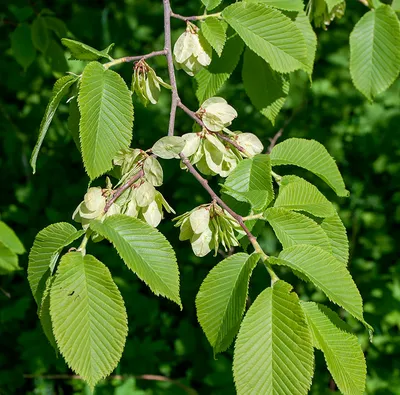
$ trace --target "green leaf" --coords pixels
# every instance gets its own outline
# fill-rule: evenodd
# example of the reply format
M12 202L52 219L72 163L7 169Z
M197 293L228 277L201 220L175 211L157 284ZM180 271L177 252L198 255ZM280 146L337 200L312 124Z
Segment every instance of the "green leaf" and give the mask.
M395 12L400 12L400 0L393 0L392 5L391 5Z
M299 244L308 244L318 246L327 251L332 253L332 248L328 237L322 228L314 221L310 218L302 214L280 208L270 208L265 211L264 215L265 219L269 222L282 245L284 249Z
M33 22L31 27L32 41L36 49L44 53L45 53L49 45L50 38L48 30L45 19L39 15Z
M370 11L363 16L355 26L350 36L350 70L353 82L357 89L362 93L370 100L380 93L384 91L392 84L399 74L400 68L400 24L395 12L389 5L383 5L378 8Z
M303 69L311 76L313 69L315 58L317 46L317 37L314 31L310 22L309 18L304 11L300 11L294 21L299 30L301 31L305 39L307 48L307 60L302 64L304 65Z
M48 48L45 55L53 71L62 73L67 72L69 68L65 55L64 50L58 43L58 42L52 39L49 44Z
M227 40L221 55L221 57L216 56L212 56L212 62L207 68L203 68L200 72L195 75L195 79L197 83L196 95L200 104L217 93L228 79L235 69L238 63L244 47L244 43L238 35L235 35Z
M344 2L344 0L324 0L328 8L328 12L330 13L333 9L336 6Z
M327 235L331 245L332 250L332 254L340 261L347 265L349 257L349 244L345 228L336 210L334 215L326 218L322 221L320 225Z
M54 271L55 266L61 253L63 248L67 246L84 234L84 231L77 231L75 227L67 223L62 222L50 225L39 232L36 236L29 255L28 272L28 279L32 293L38 306L40 306L47 279Z
M66 25L62 20L55 17L49 16L44 16L43 18L46 24L47 28L53 31L58 37L59 38L65 37L67 35L68 31Z
M299 177L291 175L282 177L278 196L274 204L274 207L279 207L291 210L307 212L317 217L329 217L335 214L335 210L331 202L313 185L307 181Z
M198 320L207 338L214 350L215 354L226 350L232 342L240 326L241 321L245 308L248 291L249 282L251 274L259 259L259 254L248 255L244 253L238 253L225 259L214 267L209 273L201 285L196 298L196 307Z
M264 154L260 154L251 158L241 161L234 170L227 178L223 186L223 191L238 200L250 203L255 211L260 211L265 209L274 197L272 185L271 168L271 164L269 156Z
M331 254L319 247L308 245L298 245L284 249L277 258L273 257L268 258L270 263L287 266L305 275L314 285L322 290L330 300L345 309L356 318L365 323L363 316L362 301L360 294L351 276L346 267Z
M125 215L114 215L107 218L102 222L96 221L91 222L90 227L96 232L111 241L125 263L140 279L146 283L155 294L164 296L182 306L179 294L179 272L174 250L164 236L156 229L146 223L135 218L129 217Z
M289 11L302 11L304 8L303 0L246 0L246 2L251 3L258 3L277 8Z
M32 7L27 6L21 7L16 6L16 5L11 3L8 6L9 11L16 17L19 22L23 22L28 19L33 15L34 15L34 11Z
M208 11L213 9L217 7L220 3L221 5L222 0L201 0L202 2L205 6Z
M23 67L25 71L32 64L36 57L36 51L33 45L31 35L31 28L27 23L22 23L12 32L10 36L11 42L11 47L13 55L17 62Z
M7 225L2 221L0 221L0 243L1 243L8 248L13 252L17 254L22 254L26 252L26 251L23 245L13 230Z
M70 101L69 106L68 128L71 135L78 150L81 152L80 140L79 135L80 115L77 97L76 97Z
M263 4L255 4L244 2L238 2L225 8L222 14L224 18L237 32L250 49L269 63L272 68L276 71L286 73L303 68L303 63L307 62L307 49L305 40L301 32L293 21L278 10L273 8L267 7Z
M112 48L114 44L112 44L105 49L100 51L92 47L81 42L65 38L62 38L61 41L64 46L68 48L71 53L71 59L76 60L91 61L95 61L101 58L105 58L112 61L112 57L109 54L109 52Z
M18 264L18 257L16 253L11 250L6 246L2 243L0 241L0 275L2 275L9 274L13 272L21 269Z
M242 76L245 89L253 105L265 116L270 120L273 125L275 124L275 119L282 107L288 94L290 82L288 76L274 71L263 59L247 48L245 49Z
M34 174L36 171L36 163L39 152L52 120L57 109L63 97L67 94L70 87L77 81L78 77L70 75L67 75L57 80L54 85L51 97L40 125L39 132L39 136L36 144L33 150L30 162Z
M315 140L309 140L297 138L290 138L278 144L272 150L271 155L272 166L283 165L295 165L307 169L315 174L323 180L335 191L338 196L345 197L350 194L346 189L341 175L337 166L334 160L329 154L324 146Z
M216 18L212 18L210 17L205 20L201 25L201 32L205 38L220 57L222 53L226 40L226 33L227 25L222 21Z
M110 274L108 268L91 255L82 256L81 252L72 252L63 256L57 271L56 278L51 288L50 295L50 310L53 329L57 344L68 365L88 383L92 390L97 382L111 373L117 365L121 357L128 331L126 311L122 297Z
M338 328L324 312L317 303L309 302L300 302L304 312L310 329L314 339L314 347L323 351L328 368L338 387L341 392L346 395L360 395L364 394L366 379L366 365L364 356L361 348L355 335L345 332ZM337 320L340 318L331 310L330 313L335 315Z
M119 150L129 148L132 136L133 114L133 106L130 92L121 76L113 71L107 70L98 62L91 62L85 68L82 75L81 85L78 98L78 103L81 115L80 126L80 135L82 155L86 171L91 179L96 178L112 168L112 159Z
M178 136L165 136L160 139L154 144L152 148L152 152L159 157L164 159L168 159L179 158L179 154L183 149L185 145L185 141L182 137Z
M314 360L311 336L296 293L290 292L292 287L283 281L278 281L274 286L263 291L254 302L246 314L242 324L236 341L233 365L234 378L238 395L246 394L281 395L295 394L300 395L307 394L310 389L314 366Z

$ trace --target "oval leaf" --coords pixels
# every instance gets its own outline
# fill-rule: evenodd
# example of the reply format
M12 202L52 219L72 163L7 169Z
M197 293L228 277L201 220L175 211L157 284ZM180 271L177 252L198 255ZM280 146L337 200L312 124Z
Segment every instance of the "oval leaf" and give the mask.
M50 313L54 333L57 344L68 365L88 383L92 390L97 382L111 373L117 365L121 357L128 331L126 311L122 297L110 274L108 268L91 255L82 256L80 252L72 252L63 256L57 271L56 278L51 288L50 295Z
M12 251L2 243L0 241L0 275L5 275L21 269L19 266L18 261L18 257L16 253Z
M400 24L395 12L389 5L383 5L378 8L370 11L363 16L355 26L350 36L350 70L354 85L362 93L370 100L375 96L388 88L398 76L400 69Z
M344 182L337 166L334 160L329 154L324 146L315 140L309 140L297 138L290 138L281 143L277 144L271 151L271 156L272 166L281 165L296 165L312 172L323 180L335 191L338 196L346 197L350 194L345 188Z
M263 4L253 4L245 2L238 2L225 8L222 14L224 18L240 36L250 49L270 64L273 69L279 72L287 73L304 67L302 64L307 62L307 50L305 38L294 22L277 9L267 7Z
M112 48L114 44L112 44L105 49L100 51L86 44L73 40L65 38L62 38L61 41L64 46L68 48L71 53L71 58L69 59L88 61L94 61L100 58L104 58L112 60L111 55L110 57L109 52Z
M178 136L168 136L160 138L152 147L152 152L159 157L164 159L168 159L179 158L179 154L183 149L185 145L185 141L182 137Z
M129 268L138 275L139 278L146 283L155 294L165 296L182 307L179 294L179 272L174 251L169 243L161 233L146 223L135 218L129 217L125 215L114 215L107 218L102 222L96 221L91 222L90 227L95 231L112 242L121 257Z
M335 324L325 312L329 311L330 315L334 315L336 319L340 321L338 315L326 307L322 308L318 304L311 302L301 302L301 304L314 339L314 346L323 352L328 368L338 387L341 392L346 395L360 395L364 394L366 379L366 364L363 352L356 336L340 329Z
M99 62L91 62L84 68L78 99L78 103L81 116L80 121L80 136L83 159L86 171L91 179L96 178L112 168L112 159L119 150L128 148L132 139L133 107L130 91L121 76L113 71L107 70Z
M244 253L239 253L225 259L214 267L209 273L203 282L196 297L196 307L198 320L211 345L216 353L225 351L230 345L238 331L245 308L249 282L251 274L259 259L259 254L248 255Z
M23 245L13 230L6 224L2 221L0 221L0 242L2 243L8 248L12 251L17 254L21 254L25 253L25 249Z
M84 231L77 231L75 227L67 223L55 223L41 230L36 236L29 255L28 272L28 279L32 293L38 306L40 307L42 298L46 285L47 279L54 270L56 264L62 249L84 234Z
M252 304L243 321L236 341L233 366L234 378L238 394L286 395L291 394L303 395L307 394L310 387L314 366L314 360L311 336L297 295L291 291L292 287L283 281L278 281L274 286L263 291Z

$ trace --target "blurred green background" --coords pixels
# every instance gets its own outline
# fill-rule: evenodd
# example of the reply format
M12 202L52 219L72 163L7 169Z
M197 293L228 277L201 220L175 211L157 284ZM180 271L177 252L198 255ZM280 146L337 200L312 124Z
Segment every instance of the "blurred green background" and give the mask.
M368 366L367 394L400 394L400 268L397 264L400 214L400 81L370 105L352 85L349 72L349 32L366 10L358 1L348 1L345 17L331 25L328 31L318 31L319 44L312 87L304 73L296 74L292 80L290 95L275 127L254 110L244 92L241 80L241 63L220 94L238 110L239 117L233 125L235 129L256 133L268 147L270 137L286 124L282 139L295 136L315 139L324 144L337 161L351 195L349 199L338 199L322 182L312 179L327 196L335 201L347 228L351 247L350 270L363 296L367 320L375 329L374 342L369 344L366 330L357 322L341 312L358 336L365 352ZM114 57L142 54L163 48L162 2L153 0L132 0L44 1L12 0L0 5L0 215L19 235L28 251L37 232L51 223L71 220L72 213L82 198L88 184L79 155L67 129L68 108L64 101L50 129L38 160L37 173L33 176L28 162L54 80L69 69L80 73L83 62L68 61L57 36L68 36L100 49L115 41ZM156 296L128 270L107 243L89 244L89 250L109 267L124 298L129 316L129 333L123 357L112 378L100 383L96 394L235 394L231 370L232 348L215 358L196 320L194 300L200 284L208 272L221 257L196 258L187 243L178 242L178 229L174 228L169 216L159 227L176 249L181 273L181 293L184 309ZM61 357L57 358L42 332L26 277L28 255L19 258L23 270L13 275L0 277L0 394L87 394L89 390L82 381L75 379ZM161 190L178 214L210 199L190 175L180 171L178 161L163 161L166 181ZM158 105L145 108L134 98L135 111L134 146L147 149L167 131L170 95L164 91ZM32 47L29 28L39 13L53 19L49 47L44 53ZM322 354L318 351L312 394L328 394L337 391L326 369ZM177 75L181 98L194 111L197 107L194 80L179 70ZM327 302L321 293L282 271L279 275L293 284L302 297ZM258 267L252 277L250 295L252 301L269 282L267 272ZM201 14L200 1L172 1L173 11L186 15ZM279 246L270 230L266 229L260 234L260 242L269 254L277 253ZM177 133L191 132L192 122L180 111L177 117ZM167 81L165 59L153 58L148 62ZM143 379L140 375L158 375L171 378L183 384ZM116 68L130 85L132 65L126 64ZM173 40L185 29L183 21L173 20ZM213 185L218 189L218 180L212 180Z

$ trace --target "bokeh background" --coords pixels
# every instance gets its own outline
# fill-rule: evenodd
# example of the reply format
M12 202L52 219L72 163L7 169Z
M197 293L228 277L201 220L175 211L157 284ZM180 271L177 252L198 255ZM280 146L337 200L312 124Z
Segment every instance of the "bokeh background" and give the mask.
M320 180L312 179L329 198L336 202L347 229L351 248L350 270L363 296L367 320L375 329L374 342L370 344L366 331L358 322L341 312L358 336L366 355L368 368L367 394L400 394L400 268L398 264L400 221L400 81L370 104L353 87L349 72L349 32L367 8L357 1L349 0L345 17L333 23L327 31L317 30L319 44L312 86L305 74L297 73L292 80L289 98L275 126L255 111L244 92L241 80L241 63L220 93L239 113L234 129L256 133L267 147L270 138L284 125L282 139L295 136L315 139L324 144L337 161L351 195L348 199L338 199ZM37 173L33 176L28 163L54 80L68 70L81 71L84 63L68 60L56 33L77 39L101 50L115 41L114 57L143 54L163 47L162 2L153 0L44 1L13 0L0 3L0 218L13 228L29 251L37 231L52 223L71 220L72 212L82 199L88 183L79 155L67 129L68 106L63 102L47 136L38 161ZM156 296L129 271L107 243L91 244L88 249L109 267L124 298L129 316L129 333L123 357L112 378L102 382L96 390L97 394L235 394L231 369L233 348L215 358L196 320L194 301L197 290L208 272L222 257L197 258L192 254L189 243L178 241L178 229L174 228L169 216L159 227L176 249L181 275L181 293L184 309ZM0 394L87 394L90 390L68 368L61 357L57 357L42 332L26 276L28 255L19 258L23 270L12 275L0 277ZM164 161L165 183L160 190L179 214L209 200L207 195L189 174L180 171L178 161ZM158 105L145 108L134 98L135 111L134 146L146 149L167 132L170 95L164 90ZM44 53L33 49L29 34L30 25L40 12L56 19L49 49ZM322 354L317 351L315 376L311 394L328 394L337 391L325 366ZM182 72L177 72L181 99L192 109L197 109L194 80ZM283 271L280 275L293 284L302 297L326 303L325 296ZM251 301L270 282L266 271L258 267L252 277L250 295ZM201 14L200 1L172 1L173 11L186 15ZM261 231L260 240L267 253L274 255L280 248L269 228ZM192 121L179 111L177 118L177 133L191 132ZM165 59L154 58L148 62L167 80ZM142 379L141 375L159 375L177 380L185 386L169 382ZM130 85L132 65L126 64L116 68ZM185 29L183 21L173 20L173 40ZM218 190L218 180L213 180L214 185Z

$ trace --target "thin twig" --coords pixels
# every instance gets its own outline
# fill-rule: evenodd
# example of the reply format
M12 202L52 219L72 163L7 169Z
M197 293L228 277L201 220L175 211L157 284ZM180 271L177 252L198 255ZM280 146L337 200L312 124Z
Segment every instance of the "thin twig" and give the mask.
M163 0L164 12L164 32L165 38L164 45L164 49L166 52L166 56L170 81L170 85L173 87L172 92L171 106L169 124L168 135L173 137L175 125L176 111L177 106L180 101L178 93L176 86L177 86L176 81L173 63L172 53L171 32L171 17L172 13L169 0Z
M206 128L203 122L198 116L196 113L191 110L184 104L180 101L178 103L178 107L180 108L196 122L203 128L207 129Z
M131 378L142 380L159 381L168 382L177 386L183 389L187 394L192 395L198 395L197 391L189 387L178 381L169 378L165 376L148 374L142 375L112 375L107 377L107 380L111 379L118 380L125 380ZM51 380L83 380L81 376L77 375L59 374L47 375L25 374L24 373L23 377L29 379L35 379L35 378Z
M107 203L104 209L105 214L106 213L114 202L134 183L140 178L144 176L144 172L142 168L140 171L133 176L124 184L120 187L116 189L112 197Z
M275 137L268 139L270 140L270 144L268 148L267 149L267 154L270 154L272 150L276 144L278 139L282 136L284 129L284 127L283 127L273 136Z
M104 64L103 66L107 69L115 65L123 63L127 63L146 59L157 56L164 56L168 53L167 52L164 48L164 50L156 51L143 55L134 56L130 56L119 58Z
M171 17L185 21L192 21L199 20L203 20L210 17L217 17L217 18L221 17L221 12L212 14L206 14L199 16L183 16L179 14L177 14L171 11L170 15Z

